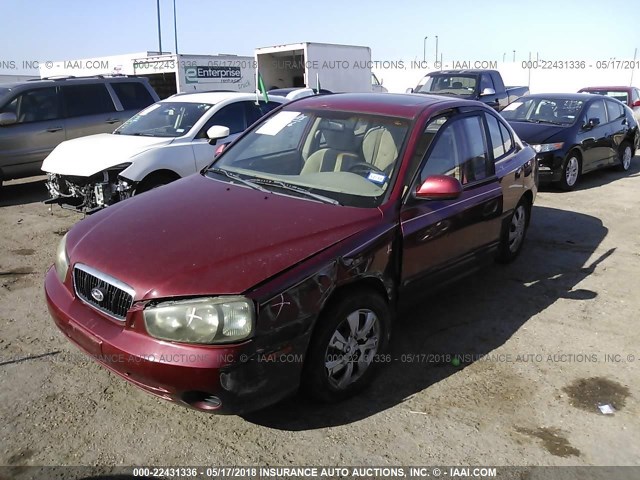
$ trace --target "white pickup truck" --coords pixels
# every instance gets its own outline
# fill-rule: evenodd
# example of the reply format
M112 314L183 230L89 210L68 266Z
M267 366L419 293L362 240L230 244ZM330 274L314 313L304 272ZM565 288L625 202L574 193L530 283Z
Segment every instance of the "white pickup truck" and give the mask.
M197 172L213 161L218 144L208 134L212 126L227 127L229 135L220 142L228 143L261 117L292 98L313 93L302 90L285 97L269 95L267 103L262 96L233 92L207 92L175 95L152 105L135 115L111 134L99 134L63 142L54 149L44 161L42 170L48 174L47 187L51 197L45 202L85 213L91 213L124 199ZM223 129L216 128L218 138Z

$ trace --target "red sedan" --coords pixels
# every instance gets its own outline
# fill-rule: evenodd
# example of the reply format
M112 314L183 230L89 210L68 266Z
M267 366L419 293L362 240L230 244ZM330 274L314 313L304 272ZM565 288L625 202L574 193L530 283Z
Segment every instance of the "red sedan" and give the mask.
M78 223L61 241L54 266L46 275L45 290L51 316L71 341L107 368L145 390L166 399L204 411L236 413L266 406L301 388L316 398L331 402L357 393L374 377L378 366L390 359L386 353L397 304L471 271L485 260L510 261L520 254L536 193L535 154L492 109L478 102L424 95L342 94L304 98L278 109L254 125L202 172L120 203ZM224 127L212 126L208 136L219 139L229 132Z

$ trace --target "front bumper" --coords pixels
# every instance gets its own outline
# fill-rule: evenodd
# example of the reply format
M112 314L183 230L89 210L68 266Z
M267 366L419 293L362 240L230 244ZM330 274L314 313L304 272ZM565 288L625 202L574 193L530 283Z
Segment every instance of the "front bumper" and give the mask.
M256 350L254 341L250 340L240 344L211 346L181 344L157 340L128 326L128 322L119 322L108 317L77 299L73 292L60 282L53 267L47 273L45 281L45 292L49 311L59 329L79 348L103 366L128 381L148 392L161 398L202 411L225 414L237 414L261 408L278 401L296 390L299 383L302 362L282 361L273 361L278 352L268 352L270 361L265 361L266 352ZM306 340L302 338L294 345L290 345L286 353L300 351Z
M561 151L555 151L553 152L540 153L536 154L536 159L538 166L538 174L539 182L542 184L554 183L560 181L562 177L562 169L564 160L564 156Z

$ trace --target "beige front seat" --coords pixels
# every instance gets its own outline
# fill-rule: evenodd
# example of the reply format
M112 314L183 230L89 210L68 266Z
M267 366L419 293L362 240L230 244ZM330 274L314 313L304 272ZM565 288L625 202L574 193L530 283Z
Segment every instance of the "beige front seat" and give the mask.
M394 163L398 155L398 151L395 140L387 127L379 127L369 130L366 134L363 140L362 147L363 155L366 162L371 164L384 172L388 167Z
M344 170L348 161L352 162L358 158L356 154L352 152L354 139L352 133L348 132L337 132L329 130L322 131L327 147L318 150L309 156L301 170L301 174Z

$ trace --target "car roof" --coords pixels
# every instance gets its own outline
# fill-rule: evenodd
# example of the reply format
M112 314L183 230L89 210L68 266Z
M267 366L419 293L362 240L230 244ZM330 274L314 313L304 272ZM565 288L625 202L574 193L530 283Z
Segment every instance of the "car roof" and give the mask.
M255 101L257 97L260 101L264 100L261 94L258 98L255 94L236 92L232 92L213 91L209 92L201 92L177 94L160 101L163 102L174 102L199 103L216 104L228 100L233 99L241 101L244 100L251 100ZM283 103L287 100L279 96L271 95L268 100Z
M585 87L580 90L601 90L620 91L628 91L634 88L635 87L625 86L592 86L588 87Z
M585 101L590 99L597 98L601 99L603 97L600 95L585 93L541 93L539 94L530 94L519 98L517 101L522 99L533 98L556 99L577 100L581 100Z
M0 83L0 87L7 88L12 90L20 88L28 88L44 86L71 84L99 83L112 82L148 82L148 79L143 77L122 75L112 76L104 75L106 76L98 75L100 76L82 77L65 76L46 78L36 78L28 80L5 83Z
M322 95L311 96L292 102L286 108L292 110L302 107L312 109L330 110L400 117L411 119L427 109L436 109L440 110L467 105L473 105L485 107L483 103L475 101L454 99L449 97L421 94L375 93L342 93L344 94Z

